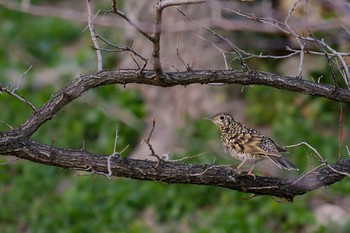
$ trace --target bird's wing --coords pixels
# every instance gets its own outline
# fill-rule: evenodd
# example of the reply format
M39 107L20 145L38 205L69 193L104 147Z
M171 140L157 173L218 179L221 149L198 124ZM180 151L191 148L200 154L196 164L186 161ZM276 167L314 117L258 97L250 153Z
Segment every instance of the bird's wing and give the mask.
M242 132L235 135L235 136L231 138L231 142L233 142L235 149L239 151L244 153L257 154L281 157L276 145L275 144L272 140L261 134L255 133L250 133Z

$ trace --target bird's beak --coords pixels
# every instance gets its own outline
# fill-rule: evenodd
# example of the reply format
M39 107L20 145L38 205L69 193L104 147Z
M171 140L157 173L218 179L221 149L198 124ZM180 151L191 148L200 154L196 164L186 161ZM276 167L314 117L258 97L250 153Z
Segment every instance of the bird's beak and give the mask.
M205 120L213 121L213 119L211 118L202 118Z

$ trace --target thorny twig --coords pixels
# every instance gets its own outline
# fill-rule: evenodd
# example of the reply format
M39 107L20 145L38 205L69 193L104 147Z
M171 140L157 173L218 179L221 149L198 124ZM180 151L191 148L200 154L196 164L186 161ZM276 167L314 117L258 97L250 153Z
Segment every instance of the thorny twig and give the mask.
M96 48L97 60L97 69L98 71L102 71L103 67L102 55L100 49L100 47L97 40L97 34L94 28L93 21L93 17L94 17L92 13L91 0L86 0L87 9L88 13L88 26L93 44L94 46L92 47Z

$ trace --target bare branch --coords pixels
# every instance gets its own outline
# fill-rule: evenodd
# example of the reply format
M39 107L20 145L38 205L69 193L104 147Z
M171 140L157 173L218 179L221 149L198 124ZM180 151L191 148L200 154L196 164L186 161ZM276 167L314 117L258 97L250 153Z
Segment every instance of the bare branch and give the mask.
M293 91L310 95L319 96L345 103L350 103L350 91L339 87L335 90L333 86L327 84L317 83L293 77L281 76L265 72L233 70L209 71L173 72L165 72L163 80L155 78L155 72L146 70L142 74L137 70L106 70L104 71L88 75L82 75L76 78L69 84L63 88L56 94L52 96L50 100L38 109L17 129L10 133L16 137L30 136L44 123L55 115L63 107L75 99L79 97L88 90L103 85L118 84L125 85L129 83L134 83L151 85L165 87L170 87L178 85L203 84L221 83L228 84L255 85L264 85L285 90Z
M94 46L95 49L96 47L97 61L97 71L101 71L103 68L103 64L102 57L99 44L98 43L97 38L97 34L94 28L93 24L93 20L94 16L93 16L91 4L91 0L86 0L87 9L88 13L88 26L91 36L92 41Z
M350 159L341 160L331 165L324 168L319 168L312 172L305 175L300 180L300 177L281 178L275 177L264 177L256 176L255 179L249 175L240 173L228 166L223 165L193 164L184 164L167 161L158 162L146 160L137 160L125 158L115 157L110 162L110 170L114 176L145 180L150 180L168 183L177 183L219 186L247 193L251 193L259 195L270 195L283 198L292 201L295 196L304 194L309 191L314 190L321 187L330 185L342 179L350 173ZM81 170L89 170L96 174L104 175L108 177L108 156L95 155L85 151L77 150L69 150L55 147L51 148L52 157L45 156L49 153L50 146L42 144L23 138L23 139L7 146L0 144L0 154L7 155L13 155L19 158L30 160L39 163L66 168Z

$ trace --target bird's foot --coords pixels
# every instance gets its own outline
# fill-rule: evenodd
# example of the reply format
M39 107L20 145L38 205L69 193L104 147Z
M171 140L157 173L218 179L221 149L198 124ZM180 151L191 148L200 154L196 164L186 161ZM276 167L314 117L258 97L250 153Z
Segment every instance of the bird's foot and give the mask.
M256 179L256 175L254 174L250 171L246 174L251 176L255 179L254 180Z
M241 175L242 174L251 176L255 179L256 179L256 175L254 174L250 171L238 169L237 168L235 169L237 174Z

